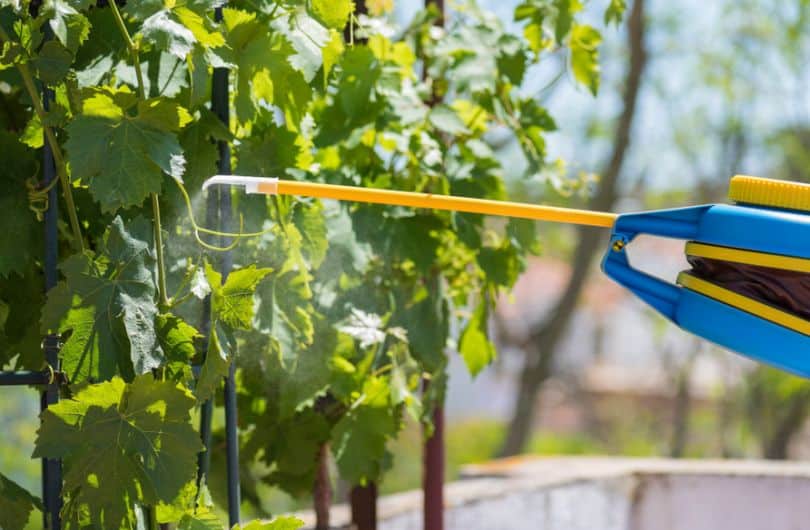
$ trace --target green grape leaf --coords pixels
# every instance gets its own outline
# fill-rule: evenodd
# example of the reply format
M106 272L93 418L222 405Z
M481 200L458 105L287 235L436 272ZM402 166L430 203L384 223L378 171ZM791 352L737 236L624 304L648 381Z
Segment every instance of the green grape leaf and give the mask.
M310 268L317 269L325 258L328 247L326 220L323 213L323 205L319 202L298 202L293 211L293 222L302 236L301 247L301 252L308 261Z
M558 128L552 116L548 113L547 109L541 106L535 98L527 98L515 101L519 104L519 114L518 118L522 127L527 129L532 127L536 127L540 130L545 131L553 131Z
M196 353L195 342L200 336L199 332L181 318L170 313L161 313L156 316L155 321L155 327L159 343L168 362L180 362L189 363Z
M328 84L329 75L336 64L337 64L345 49L343 35L335 30L330 30L330 39L326 45L322 48L322 61L324 80L324 87Z
M327 230L328 247L326 257L318 270L314 272L319 284L323 286L337 284L341 275L355 275L366 268L371 257L372 253L369 245L358 243L357 235L352 225L352 219L345 209L334 204L330 206L324 205L324 214ZM319 300L319 305L328 305L323 300ZM328 292L328 288L323 291Z
M391 402L394 406L403 405L414 421L420 421L423 413L422 402L420 398L420 392L423 382L422 376L423 372L419 364L409 353L406 343L401 343L396 347L389 349L389 355L392 365L390 378Z
M224 527L217 514L206 483L202 480L199 484L192 480L180 494L173 504L169 505L164 504L157 507L156 514L159 523L166 523L177 522L177 529L196 530L222 530Z
M209 508L202 507L195 509L193 513L185 513L177 525L177 530L223 530L223 525L216 514Z
M487 283L494 286L502 286L511 287L517 279L522 267L521 262L515 248L507 242L496 248L488 247L481 248L478 252L477 260L480 267L486 274Z
M91 27L89 20L76 9L72 4L77 4L78 9L83 9L88 2L73 2L69 0L45 0L42 13L48 19L55 36L70 52L75 53L83 42L88 38Z
M513 105L518 111L518 122L520 126L516 131L522 149L531 167L539 167L544 163L546 152L545 132L557 130L556 123L545 108L540 105L534 98L526 98L513 101Z
M154 51L144 55L148 58L149 67L145 69L143 80L145 93L170 98L177 96L186 88L190 86L191 81L187 77L186 70L183 66L186 62L167 52L159 51ZM138 84L137 75L133 67L121 61L115 68L114 72L120 81L130 85Z
M379 219L377 215L372 214L370 209L362 209L355 214L354 227L358 234L358 239L364 239L370 242L379 253L391 259L399 262L412 261L419 270L428 270L434 262L439 246L439 240L431 233L443 229L443 223L434 215L416 215L405 217Z
M154 262L146 242L135 237L132 233L146 231L146 221L130 222L129 233L120 217L115 217L106 237L104 254L95 260L88 255L79 254L70 257L60 266L66 279L49 292L42 316L43 332L56 331L70 334L60 351L64 369L72 382L109 379L118 373L123 375L145 373L161 365L164 359L155 328L157 309L155 302L155 284L151 270Z
M199 491L196 480L187 483L181 490L172 502L168 503L162 502L158 503L154 508L155 519L160 523L166 523L177 522L185 515L192 512L192 506L201 507L206 492L204 483L201 484Z
M16 369L39 370L43 367L42 336L39 329L40 309L45 300L44 289L44 279L40 271L32 267L23 275L11 275L7 278L0 278L0 368L5 366Z
M449 313L446 299L436 293L438 279L434 279L431 291L436 294L429 294L419 301L403 300L398 305L402 310L395 314L392 324L403 327L407 332L411 353L428 371L433 371L444 364L444 352L447 345L448 333L448 321Z
M196 40L193 33L185 26L172 17L169 10L161 10L144 20L140 31L145 40L153 42L158 48L166 50L171 54L183 60L192 50Z
M354 117L363 112L367 112L369 102L376 82L382 72L381 64L372 51L365 47L353 47L345 53L342 63L342 73L338 86L338 98L342 108L349 117Z
M469 131L462 120L454 110L447 105L441 104L431 109L428 115L428 119L432 125L442 132L455 136L469 134Z
M488 306L486 301L482 300L474 311L459 339L459 351L471 375L475 376L495 359L497 351L490 341L487 334L488 312Z
M58 83L64 79L70 69L73 58L72 53L57 41L48 41L42 47L38 55L34 58L33 63L38 75L39 79L45 83L52 85Z
M534 255L539 255L541 251L541 244L537 237L537 231L534 221L527 219L512 218L508 221L507 228L507 235L511 238L512 244L527 253Z
M279 204L280 214L283 220L273 233L274 237L263 250L265 255L277 257L273 263L278 271L272 282L266 282L261 286L258 299L260 303L256 319L260 331L269 337L269 354L276 358L284 368L292 366L301 351L312 343L313 331L309 265L308 256L317 258L320 251L317 247L309 247L294 221L297 202L289 200Z
M537 3L530 1L526 1L516 6L514 13L514 21L532 20L536 22L542 22L542 17L544 16L545 10L540 8L542 4L538 5Z
M557 9L554 32L557 43L562 43L565 37L571 30L574 19L574 15L581 10L583 6L581 0L554 0L554 4Z
M348 412L334 427L331 444L337 466L343 478L354 484L377 480L390 465L391 456L386 449L386 443L398 433L400 423L399 414L390 404L391 391L386 380L372 375L365 380L361 396Z
M598 48L601 43L602 38L599 32L591 26L583 24L575 24L571 31L569 46L571 51L570 63L575 79L584 85L595 95L598 91L600 80L600 73Z
M208 349L195 386L195 395L198 401L202 403L213 397L215 393L220 387L224 378L228 373L231 361L231 357L222 346L220 339L220 334L216 328L216 323L212 321L212 330L209 336L208 345Z
M205 275L211 291L211 331L209 335L208 350L198 378L195 393L199 401L204 401L210 398L218 388L227 372L233 356L228 353L235 349L235 341L229 337L230 330L235 329L251 330L253 324L254 304L254 296L261 281L271 272L271 268L258 268L254 265L231 272L223 284L222 275L206 263L205 268ZM228 351L223 346L222 337L228 338Z
M544 37L542 25L531 23L524 28L524 36L529 46L530 50L536 54L539 54L543 49L547 48L550 44L549 40Z
M141 0L137 2L127 2L124 8L124 12L139 20L143 20L169 6L176 8L176 6L183 6L195 12L206 12L225 5L226 0L184 0L180 2L175 1L157 0Z
M320 317L315 319L314 334L311 344L298 355L294 366L290 369L285 371L280 381L281 393L279 401L280 417L286 418L306 407L314 404L316 398L324 394L329 387L331 376L330 361L339 348L338 335L328 321Z
M302 150L298 142L299 135L295 132L272 124L256 126L250 137L243 140L240 146L237 171L242 174L271 177L278 177L283 176L287 169L296 167L298 158Z
M604 13L604 23L607 25L613 24L618 25L621 23L623 16L626 10L626 0L610 0L610 2Z
M220 141L232 141L232 136L225 125L209 109L201 108L199 118L183 129L179 137L180 142L187 159L187 163L183 177L185 185L189 190L196 190L200 189L204 180L216 174L219 156L217 145L211 140Z
M157 48L164 50L181 59L185 58L197 44L205 48L215 48L224 45L224 38L215 28L213 23L207 15L216 7L222 6L225 2L221 0L196 0L181 2L165 2L161 0L144 0L128 3L124 8L124 12L141 21L140 33L145 40L155 44Z
M165 4L164 0L143 0L136 2L127 2L123 10L123 12L138 20L142 21L160 11L164 8Z
M243 524L234 526L232 530L297 530L303 527L305 522L293 516L279 516L268 522L266 521L256 520Z
M197 43L206 48L216 48L224 45L225 41L224 37L213 22L207 15L211 13L215 7L220 7L226 3L224 0L202 0L204 1L189 2L184 6L176 6L173 10L174 16L187 28L191 31Z
M307 82L311 82L323 64L323 48L329 44L333 30L328 29L312 17L306 10L304 6L296 6L277 17L271 22L271 31L278 31L284 35L296 52L288 58L290 65L301 72Z
M283 367L293 363L302 349L312 343L314 330L311 317L307 309L312 309L309 301L311 294L308 283L308 274L295 271L288 271L266 285L262 291L259 322L262 331L270 337L270 353L278 358Z
M209 99L210 93L210 73L206 53L197 47L187 60L187 64L189 87L189 108L195 108L202 105Z
M197 453L203 449L198 435L190 422L190 411L196 402L189 391L170 382L157 381L149 374L136 377L129 385L117 376L108 382L82 387L72 398L51 406L41 414L42 424L38 432L34 457L63 458L65 465L64 487L72 502L85 507L92 523L104 528L135 528L133 506L137 503L152 505L161 502L171 502L196 475Z
M512 35L504 35L498 40L499 52L496 61L497 67L500 73L506 77L512 85L520 85L523 79L527 66L527 59L524 47L522 41L518 38Z
M138 102L138 119L143 124L158 130L176 132L185 127L188 123L192 121L192 117L187 110L175 102L159 97Z
M44 131L38 115L32 115L19 139L20 142L34 149L40 149L44 144Z
M382 64L368 47L350 47L344 54L341 63L341 73L338 80L337 93L329 105L321 109L320 115L315 116L319 129L314 141L316 147L325 147L347 139L353 130L374 121L382 108L382 104L376 96L374 88L382 74Z
M129 89L92 89L84 101L82 114L73 119L67 127L69 138L65 145L73 178L88 181L90 191L105 211L112 212L120 208L140 205L149 194L161 192L162 173L181 179L184 170L185 159L174 131L187 121L188 113L176 104L160 99L143 102L138 106L139 112L135 117L126 112L138 102Z
M485 92L494 92L498 75L497 62L497 55L499 51L499 39L503 32L499 27L485 24L469 24L437 41L435 51L436 60L449 63L450 69L446 75L461 90L468 90L474 93Z
M32 268L34 260L40 253L42 237L42 225L38 223L34 213L28 207L28 197L25 179L36 176L38 167L34 151L25 147L12 133L2 130L0 134L0 150L4 157L3 165L5 170L0 173L0 183L4 192L0 196L0 211L4 212L3 229L0 233L0 278L8 277L12 273L24 274ZM23 240L27 244L19 244Z
M0 473L0 528L8 530L24 530L31 514L36 509L41 511L42 508L40 500L33 496L26 490Z
M307 5L309 13L317 20L326 27L335 30L343 30L354 10L354 3L350 0L308 0Z
M268 481L293 495L300 495L311 491L317 467L317 457L320 445L329 440L330 425L324 415L317 412L311 407L291 416L274 422L273 428L260 433L256 433L252 443L258 443L264 450L262 460L268 465L273 467L273 472L268 476Z
M226 41L231 52L230 59L236 66L237 70L236 94L234 104L238 120L242 122L252 121L262 99L280 108L284 114L287 127L291 129L297 129L311 96L311 90L303 74L291 66L290 57L295 54L295 50L285 36L278 32L269 32L253 13L227 8L223 10Z
M98 0L66 0L72 7L78 11L82 11L86 10L91 7L98 5Z
M205 270L206 277L211 288L211 301L212 321L222 322L233 329L251 330L254 310L254 295L259 284L273 269L267 268L258 268L254 265L232 271L223 284L222 275L206 263Z

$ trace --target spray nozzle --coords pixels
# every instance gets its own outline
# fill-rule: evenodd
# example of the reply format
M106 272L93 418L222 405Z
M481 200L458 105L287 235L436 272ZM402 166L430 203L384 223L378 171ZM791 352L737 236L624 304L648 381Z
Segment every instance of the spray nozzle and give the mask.
M228 185L243 186L246 193L276 194L278 187L278 178L272 178L232 175L215 175L204 182L202 188L204 190L213 185Z

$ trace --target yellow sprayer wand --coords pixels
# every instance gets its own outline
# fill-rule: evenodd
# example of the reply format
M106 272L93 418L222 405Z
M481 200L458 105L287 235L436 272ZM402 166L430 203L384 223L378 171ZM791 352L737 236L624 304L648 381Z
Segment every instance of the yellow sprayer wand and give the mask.
M537 205L532 204L421 193L318 183L283 180L272 178L229 175L217 175L207 180L203 186L203 190L212 185L235 185L244 186L247 193L258 193L268 195L287 195L410 207L453 211L529 219L610 228L618 215L613 213Z
M810 379L810 355L801 352L810 352L810 292L807 288L810 271L810 184L737 176L732 179L730 193L733 204L709 204L619 215L610 213L449 196L241 176L215 176L204 183L203 188L217 184L243 186L247 193L280 194L503 216L611 228L611 238L602 262L602 270L609 277L632 292L663 316L687 331L750 357ZM679 274L675 283L632 267L626 247L638 236L644 234L687 241L686 254L692 268Z

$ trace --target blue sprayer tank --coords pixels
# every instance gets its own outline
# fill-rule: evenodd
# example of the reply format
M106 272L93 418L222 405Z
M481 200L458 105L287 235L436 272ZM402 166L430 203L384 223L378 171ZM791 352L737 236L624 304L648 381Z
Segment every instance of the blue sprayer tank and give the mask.
M780 306L780 295L765 293L764 298L747 296L712 278L699 278L689 270L681 274L676 283L670 283L632 267L628 258L628 246L636 236L643 234L687 240L687 255L695 255L734 267L741 265L754 271L752 276L787 274L810 285L810 185L744 176L732 178L730 196L735 204L715 204L621 215L617 219L612 229L610 244L602 263L603 271L611 278L634 293L658 312L685 330L751 358L806 377L810 377L810 323L804 316ZM754 290L767 291L767 286L753 285ZM791 295L782 293L782 299Z

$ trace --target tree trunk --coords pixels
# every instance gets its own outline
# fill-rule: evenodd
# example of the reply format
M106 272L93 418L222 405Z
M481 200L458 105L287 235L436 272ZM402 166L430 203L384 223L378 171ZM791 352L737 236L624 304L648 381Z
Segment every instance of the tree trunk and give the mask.
M322 443L319 448L318 457L318 464L315 481L313 495L314 510L316 518L315 530L329 530L330 526L330 510L333 495L329 471L329 443Z
M351 520L355 530L376 530L377 526L377 508L376 510L378 492L376 484L371 482L364 486L357 485L353 487L350 494Z
M596 252L602 247L603 235L599 230L591 227L580 227L579 232L579 241L575 252L572 275L563 294L550 313L550 317L531 333L515 406L505 442L500 452L502 456L518 454L523 450L528 440L536 407L537 394L543 382L549 377L556 348L570 321ZM611 157L603 171L601 183L596 194L589 203L589 208L596 210L611 210L618 196L617 184L630 140L630 134L635 114L641 80L646 61L644 42L645 23L644 18L644 0L634 0L628 20L627 33L630 56L623 97L623 110L617 123Z
M782 418L776 430L772 436L764 441L763 448L763 456L768 459L774 459L783 460L788 458L788 451L789 445L794 436L802 429L807 413L807 402L804 396L800 395L792 398L787 405L787 412Z
M445 464L444 429L444 412L442 406L437 406L433 416L434 429L432 435L424 442L423 472L423 530L443 530L444 493L443 488Z
M688 436L689 418L691 406L691 389L690 389L692 365L691 360L679 369L676 379L676 393L674 399L672 429L672 438L670 448L670 456L673 458L682 458L685 452Z

